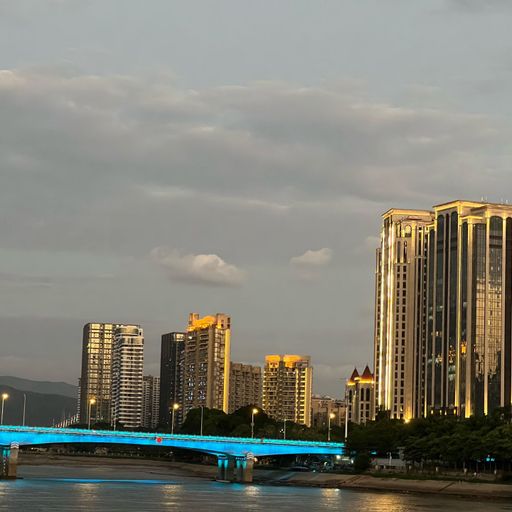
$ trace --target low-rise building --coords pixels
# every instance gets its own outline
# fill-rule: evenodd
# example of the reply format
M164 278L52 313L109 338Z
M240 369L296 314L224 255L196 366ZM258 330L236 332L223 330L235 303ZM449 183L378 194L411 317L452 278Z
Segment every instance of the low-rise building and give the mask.
M328 428L330 414L334 416L331 419L331 426L343 427L345 422L346 406L344 400L332 398L328 396L313 395L311 403L311 427L322 430Z
M375 416L375 380L373 375L368 366L366 366L361 376L355 367L354 371L346 384L346 397L345 401L347 405L347 421L359 424L373 420Z

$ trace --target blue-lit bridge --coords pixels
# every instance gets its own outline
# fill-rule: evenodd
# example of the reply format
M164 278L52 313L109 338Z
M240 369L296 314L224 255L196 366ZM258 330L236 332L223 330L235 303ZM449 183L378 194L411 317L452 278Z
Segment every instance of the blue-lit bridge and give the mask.
M244 482L251 482L254 457L285 455L341 455L344 451L344 443L313 442L289 440L180 435L137 432L109 431L11 426L0 426L0 444L2 455L0 477L15 477L18 453L18 447L24 446L85 443L102 444L123 444L141 446L156 446L192 450L217 456L218 460L218 480L236 480Z

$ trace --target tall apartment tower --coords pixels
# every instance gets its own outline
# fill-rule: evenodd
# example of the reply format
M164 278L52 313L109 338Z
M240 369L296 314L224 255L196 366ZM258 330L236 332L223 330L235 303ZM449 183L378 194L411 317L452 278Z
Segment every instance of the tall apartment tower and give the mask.
M149 375L143 377L143 389L142 412L142 427L149 429L154 429L158 426L159 420L159 408L160 386L160 378Z
M184 397L183 393L184 379L184 362L186 333L180 332L170 332L162 335L161 340L160 384L159 423L163 426L170 426L171 419L170 414L172 406L176 403L180 405L175 414L175 425L180 426L183 421L183 409Z
M229 404L229 412L231 413L243 407L251 405L261 407L262 401L262 374L261 367L232 362L230 366L230 381Z
M114 424L119 423L128 428L136 428L142 425L143 377L144 353L144 343L143 330L137 325L119 325L115 328L112 355L112 420Z
M312 369L309 356L291 355L266 355L265 362L263 384L263 394L262 405L265 412L271 417L277 420L288 420L311 427Z
M428 273L429 277L428 300L429 323L424 347L425 355L425 387L424 414L441 413L465 416L490 414L494 409L512 405L512 208L508 205L464 201L454 201L434 207L435 222L428 236Z
M230 349L231 325L230 316L223 314L201 318L198 313L190 313L185 344L184 365L184 390L183 409L185 417L189 410L202 406L222 410L227 413L229 406Z
M111 423L112 352L114 334L117 324L107 323L87 323L83 328L82 361L79 395L80 399L79 420L83 425L89 421L89 410L91 415L91 423L102 422ZM94 401L94 405L89 407L90 400Z
M432 207L434 211L391 210L384 215L381 247L378 252L376 287L375 358L378 407L390 411L393 417L405 418L435 414L452 414L466 417L489 414L498 407L510 407L512 403L512 207L508 205L457 200Z
M346 412L348 421L358 424L366 423L374 418L375 414L375 383L374 376L367 365L360 376L356 368L346 383L346 394L345 401L347 408Z
M425 300L426 296L426 248L425 241L428 230L435 219L431 211L391 209L383 215L383 222L380 247L377 251L375 286L375 319L374 352L376 387L376 402L377 410L387 410L392 418L403 419L415 417L422 399L421 383L423 379L424 357L420 349L425 334L426 324Z

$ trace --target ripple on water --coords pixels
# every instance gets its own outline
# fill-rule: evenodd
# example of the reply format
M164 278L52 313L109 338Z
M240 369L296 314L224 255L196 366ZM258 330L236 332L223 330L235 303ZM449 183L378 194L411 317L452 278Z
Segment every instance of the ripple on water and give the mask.
M185 477L164 479L165 471L139 468L99 467L67 468L51 466L22 467L21 473L24 479L0 482L0 511L31 512L57 511L76 512L95 510L95 512L168 511L192 510L212 512L223 511L273 511L292 512L312 511L319 512L330 511L345 512L359 510L366 512L444 512L487 512L512 511L512 505L502 502L491 503L482 501L441 497L433 495L415 495L353 491L345 490L225 484Z

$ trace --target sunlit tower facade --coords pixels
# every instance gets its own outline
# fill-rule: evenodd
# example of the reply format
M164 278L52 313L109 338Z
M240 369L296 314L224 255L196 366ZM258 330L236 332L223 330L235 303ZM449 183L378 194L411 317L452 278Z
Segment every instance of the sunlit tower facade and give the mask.
M510 407L512 400L511 394L512 378L512 207L508 205L466 201L455 201L434 207L435 222L428 236L428 271L429 279L428 308L430 321L424 346L425 356L425 387L424 414L455 414L466 417L489 414L498 407Z
M512 207L508 205L457 200L432 207L432 211L392 210L384 214L381 246L377 253L375 334L376 408L389 411L392 417L405 419L433 414L469 416L491 414L496 408L512 406Z
M229 408L230 351L231 339L231 320L228 315L219 313L214 316L207 316L202 318L196 313L190 313L184 349L184 376L183 401L184 417L191 409L203 406L208 408L221 410L227 413Z
M311 427L311 410L313 369L311 365L310 356L292 355L266 355L263 379L263 394L262 405L265 412L271 417L277 420L288 420Z
M434 215L431 211L391 209L383 215L381 238L381 244L376 254L375 295L375 316L374 353L376 410L387 411L392 418L409 419L417 415L419 406L422 401L422 390L424 362L421 346L425 336L426 324L425 300L426 296L426 248L425 239L429 226L433 224Z
M143 421L143 392L144 342L143 331L139 325L117 325L114 334L112 354L112 421L114 425L120 424L127 428L136 428L141 426Z
M79 421L83 424L88 423L90 414L92 423L103 422L110 423L111 419L112 360L112 353L114 334L117 324L107 323L87 323L83 328L82 355L82 364L80 382L80 400ZM90 407L91 400L95 405Z

